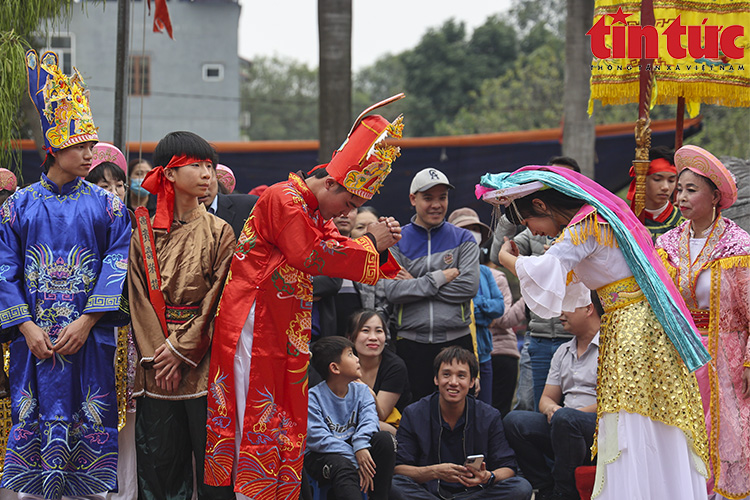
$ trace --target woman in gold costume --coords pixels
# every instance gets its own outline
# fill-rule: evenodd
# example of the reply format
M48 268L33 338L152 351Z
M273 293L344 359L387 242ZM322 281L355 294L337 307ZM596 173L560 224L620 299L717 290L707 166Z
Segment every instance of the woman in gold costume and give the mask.
M597 184L579 174L554 167L526 167L511 174L486 175L478 192L487 201L510 205L506 212L512 222L526 225L537 235L558 236L557 241L544 255L520 258L512 242L506 241L499 253L499 262L519 276L522 293L529 308L542 317L552 318L586 304L589 289L596 289L606 313L602 318L597 395L598 431L592 451L598 453L597 474L592 498L612 500L657 499L702 500L706 498L705 483L708 459L705 429L696 379L691 372L706 362L708 357L696 334L685 305L660 263L648 233L632 214L626 204Z

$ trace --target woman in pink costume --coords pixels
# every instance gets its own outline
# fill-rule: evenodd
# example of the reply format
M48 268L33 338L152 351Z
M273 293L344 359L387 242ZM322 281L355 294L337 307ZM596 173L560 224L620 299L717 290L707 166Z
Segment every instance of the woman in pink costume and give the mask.
M750 346L748 342L750 327L750 235L733 222L721 216L721 210L730 207L737 199L737 189L732 174L711 153L695 146L684 146L675 154L675 163L678 169L677 204L687 221L659 238L657 246L666 266L687 304L712 360L696 372L701 393L708 434L712 476L708 483L710 498L742 499L750 496Z

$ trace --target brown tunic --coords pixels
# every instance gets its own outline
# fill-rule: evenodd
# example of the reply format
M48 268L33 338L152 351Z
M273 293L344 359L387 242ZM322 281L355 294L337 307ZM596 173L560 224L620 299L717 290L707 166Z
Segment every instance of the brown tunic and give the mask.
M167 307L167 325L169 337L165 339L157 314L150 302L139 235L136 230L131 240L128 276L130 307L134 335L138 352L138 360L133 397L145 395L158 399L191 399L206 395L210 348L213 332L213 322L222 289L227 276L235 243L234 232L226 222L206 212L205 207L201 204L186 216L186 220L173 223L169 233L163 230L154 229L155 246L161 277L161 288ZM155 350L165 342L175 355L183 361L181 381L176 391L169 393L159 388L155 381L155 371L152 366Z

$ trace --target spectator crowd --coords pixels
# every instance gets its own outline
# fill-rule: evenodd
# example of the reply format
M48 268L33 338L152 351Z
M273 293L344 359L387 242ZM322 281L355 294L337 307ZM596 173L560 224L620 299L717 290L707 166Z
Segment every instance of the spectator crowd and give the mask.
M653 149L644 187L633 180L628 205L583 176L573 158L551 157L546 165L481 179L485 199L499 206L493 231L470 206L449 210L450 192L475 188L457 185L431 165L415 174L405 198L415 213L405 226L369 205L400 152L383 137L400 137L403 124L374 114L358 118L345 142L328 163L251 194L237 193L234 175L206 140L190 132L170 132L156 145L152 164L99 141L80 81L60 73L54 54L28 51L30 91L40 113L47 151L41 181L19 188L11 170L0 169L0 329L7 370L0 370L0 390L10 409L0 424L5 442L0 498L179 499L314 498L435 499L572 500L582 498L746 498L750 491L750 236L720 213L737 199L734 177L711 153L695 146ZM48 110L63 106L65 93L81 98L76 118ZM635 216L635 192L646 189L642 219Z

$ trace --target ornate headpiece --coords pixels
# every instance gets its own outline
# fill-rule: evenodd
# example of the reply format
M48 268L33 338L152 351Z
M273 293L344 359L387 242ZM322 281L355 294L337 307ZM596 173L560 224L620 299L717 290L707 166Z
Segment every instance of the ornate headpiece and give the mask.
M234 190L236 186L236 179L234 175L232 170L228 167L222 164L217 164L216 169L217 181L223 185L228 191L231 194Z
M90 170L104 162L110 162L115 164L122 169L127 177L128 171L128 167L123 153L115 146L109 143L99 142L94 146L92 154L93 154L91 167Z
M6 190L14 192L17 186L17 180L15 174L11 171L4 168L0 168L0 190Z
M487 189L477 184L475 191L478 197L487 202L496 206L508 206L518 199L526 196L540 190L546 189L546 187L541 181L533 181L523 184L508 184L497 189Z
M367 113L404 97L403 92L369 107L359 115L343 144L333 153L332 160L326 165L322 165L315 168L326 167L328 174L352 194L368 199L378 192L386 177L391 171L391 164L400 154L400 148L386 143L386 137L401 138L403 129L402 114L391 123L380 115L365 116Z
M40 115L46 151L53 152L83 142L98 141L97 128L94 124L88 98L88 91L80 74L74 67L74 74L69 77L61 72L58 66L58 56L52 52L46 52L39 58L35 50L29 50L26 54L26 62L30 97L35 104Z
M686 145L676 151L675 156L675 164L680 172L686 168L696 174L710 179L717 187L721 195L720 200L717 206L721 210L729 207L734 204L737 199L737 187L733 174L712 154L706 150L697 146L691 145Z

